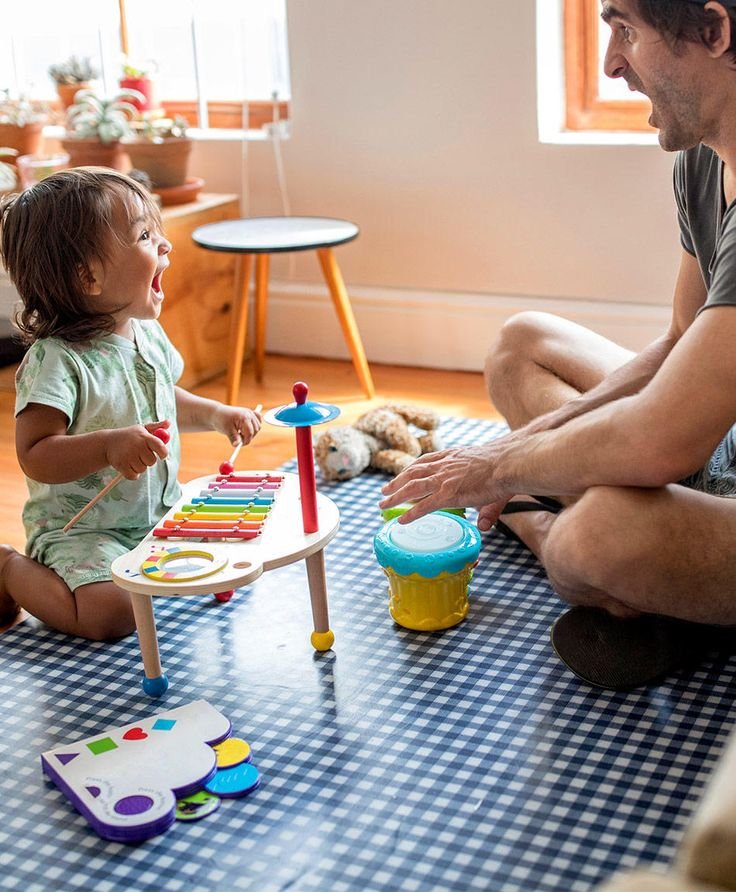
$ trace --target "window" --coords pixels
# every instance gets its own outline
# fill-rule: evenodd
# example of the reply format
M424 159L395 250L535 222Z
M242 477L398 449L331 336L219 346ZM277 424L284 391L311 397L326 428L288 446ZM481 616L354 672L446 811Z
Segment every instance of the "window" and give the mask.
M34 0L32 20L20 4L14 4L3 14L4 25L0 32L0 87L40 100L55 101L55 87L47 72L50 64L62 62L72 55L87 56L100 71L100 91L109 94L117 91L124 53L141 68L154 61L157 99L170 115L183 114L193 127L257 127L272 120L276 113L281 120L287 117L290 92L285 0L69 0Z
M610 29L600 18L600 0L564 0L565 85L566 101L566 129L571 130L617 130L654 132L647 122L651 109L650 103L638 94L630 92L623 80L607 78L603 72L603 62Z

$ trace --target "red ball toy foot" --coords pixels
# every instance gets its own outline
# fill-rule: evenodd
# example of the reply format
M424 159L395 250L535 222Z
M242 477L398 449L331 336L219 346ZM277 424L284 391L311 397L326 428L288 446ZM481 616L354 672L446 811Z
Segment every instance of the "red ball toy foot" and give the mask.
M224 475L229 475L233 473L234 467L232 463L228 461L224 461L219 467L219 472Z
M213 595L217 601L225 603L231 600L235 593L235 590L226 590L228 591L218 592Z

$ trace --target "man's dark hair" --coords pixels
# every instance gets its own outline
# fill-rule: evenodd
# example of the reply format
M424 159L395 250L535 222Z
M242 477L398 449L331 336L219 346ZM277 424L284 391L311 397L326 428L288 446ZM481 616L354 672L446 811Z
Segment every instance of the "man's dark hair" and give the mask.
M700 3L687 0L636 0L640 16L644 21L662 34L673 45L684 42L709 44L708 35L714 25L718 25L719 19L718 14L713 9L706 9ZM725 7L731 22L731 42L728 51L736 63L736 9L729 5Z

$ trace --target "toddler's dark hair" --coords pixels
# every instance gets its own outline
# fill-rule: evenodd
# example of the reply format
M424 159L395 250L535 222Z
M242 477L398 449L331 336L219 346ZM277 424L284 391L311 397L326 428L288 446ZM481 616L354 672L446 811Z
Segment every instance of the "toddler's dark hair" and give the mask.
M90 262L95 259L104 262L111 236L122 240L125 236L114 231L114 212L123 204L131 221L140 214L141 204L153 227L161 228L160 213L151 195L140 185L126 175L107 168L75 168L54 173L22 192L7 196L0 201L0 257L23 302L15 321L26 344L51 335L72 342L83 343L114 330L115 320L110 313L97 310L87 292L87 283L91 280Z

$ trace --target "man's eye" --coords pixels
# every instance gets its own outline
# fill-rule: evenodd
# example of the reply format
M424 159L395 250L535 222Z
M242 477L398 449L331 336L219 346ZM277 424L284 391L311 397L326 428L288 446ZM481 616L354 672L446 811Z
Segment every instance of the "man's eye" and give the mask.
M633 32L631 28L627 26L622 26L621 30L623 38L626 42L631 43L633 36Z

